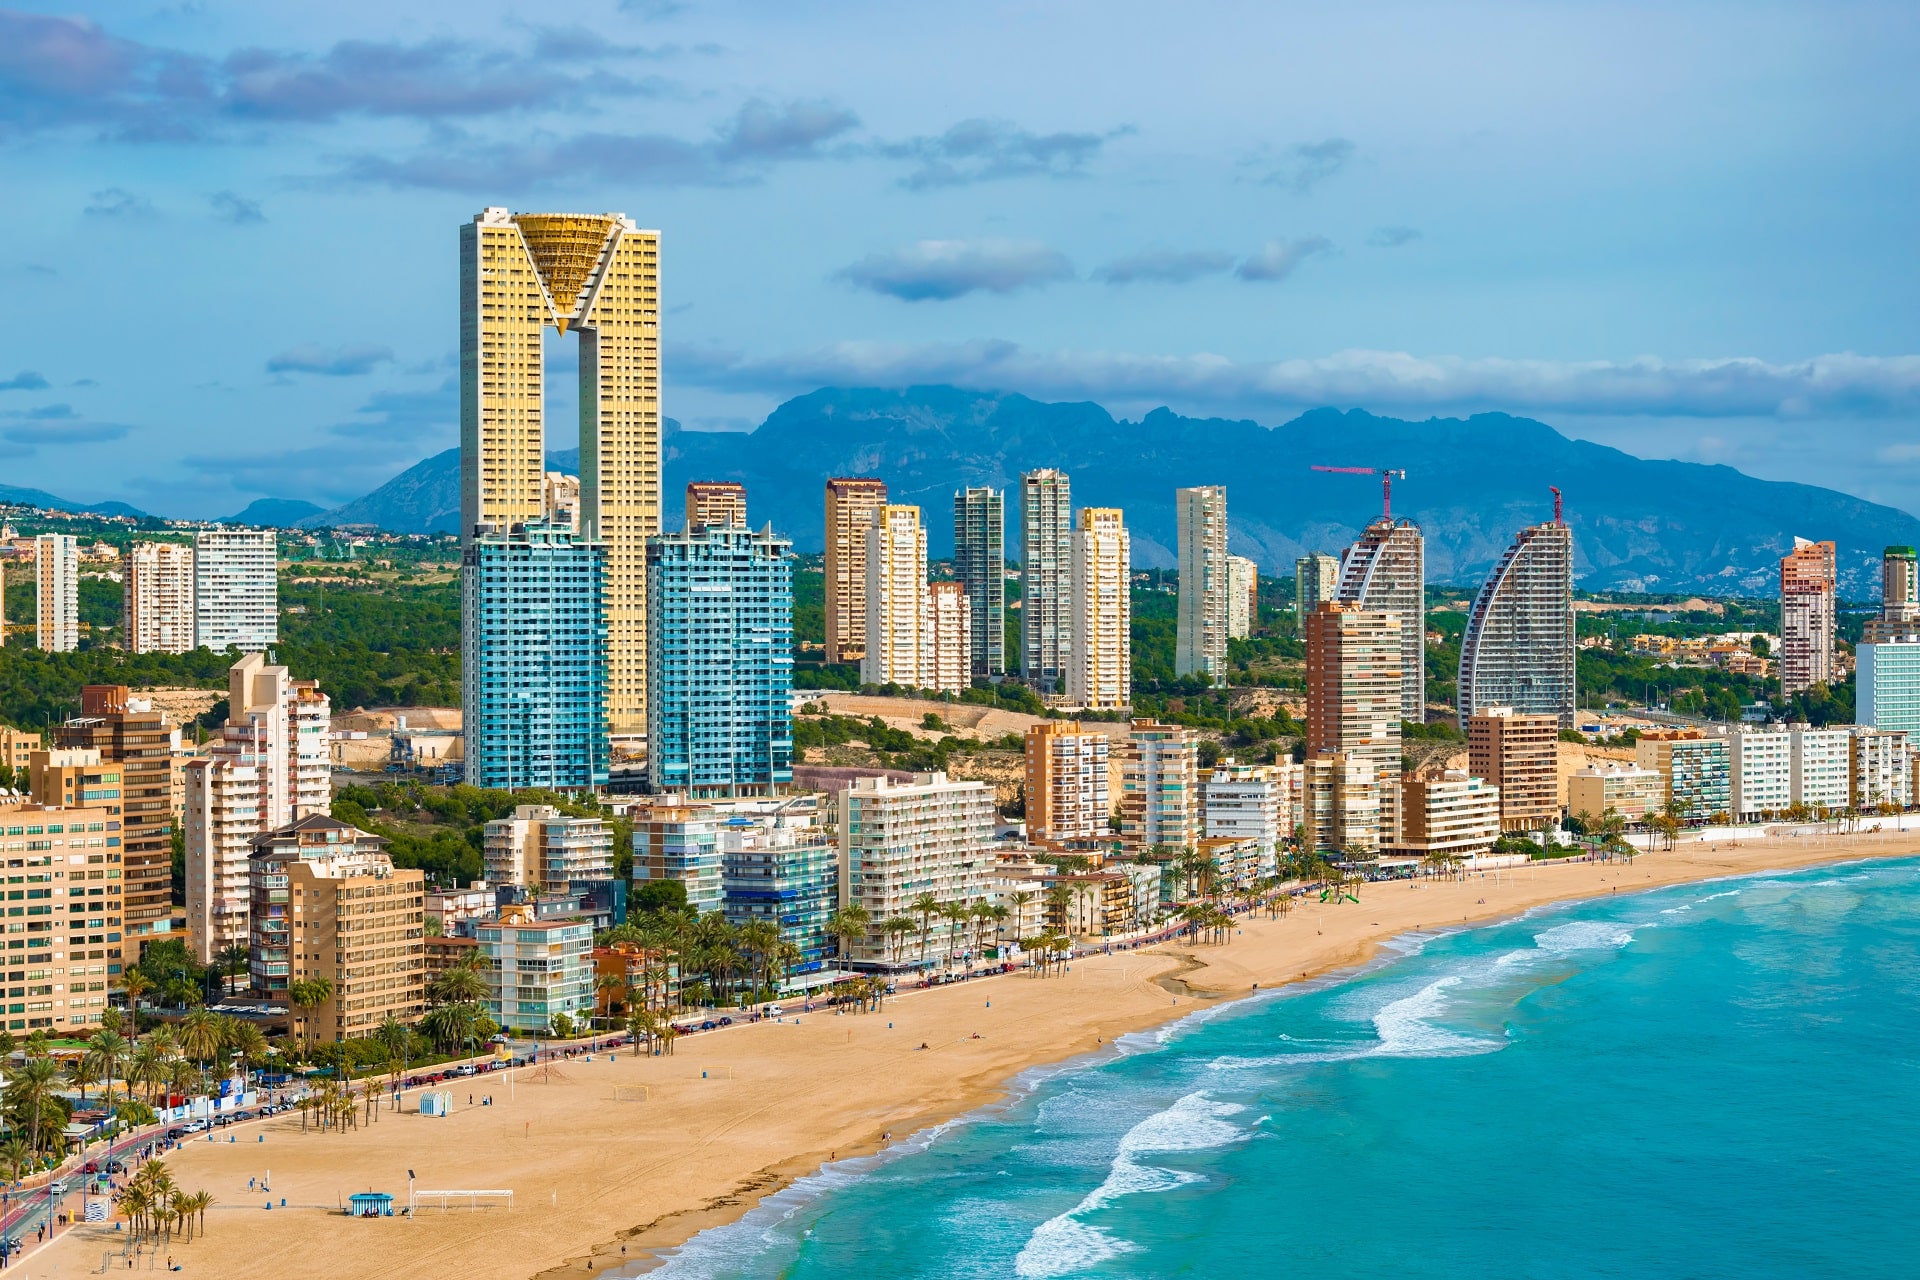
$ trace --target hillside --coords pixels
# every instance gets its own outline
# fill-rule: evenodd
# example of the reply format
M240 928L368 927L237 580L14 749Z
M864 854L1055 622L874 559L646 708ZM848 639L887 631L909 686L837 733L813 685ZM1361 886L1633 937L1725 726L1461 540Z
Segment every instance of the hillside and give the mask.
M1771 593L1779 559L1796 535L1839 542L1843 593L1862 598L1875 594L1878 554L1887 544L1920 542L1920 521L1906 513L1810 485L1757 480L1728 467L1641 459L1612 448L1566 438L1545 423L1500 414L1409 422L1352 411L1317 409L1272 429L1250 421L1187 418L1160 408L1136 422L1115 419L1098 406L936 386L901 390L825 389L786 402L752 434L695 433L669 422L664 444L666 519L676 521L678 490L690 479L738 480L748 487L753 522L769 520L804 552L822 548L822 482L827 475L879 475L897 500L924 506L933 556L951 552L950 495L965 484L1008 487L1009 555L1015 554L1019 473L1050 464L1070 470L1076 504L1120 506L1127 511L1137 565L1164 568L1174 564L1173 490L1180 485L1227 484L1233 550L1283 574L1305 550L1339 551L1379 509L1379 486L1368 477L1317 474L1311 464L1394 466L1410 473L1395 489L1396 513L1414 517L1427 533L1431 582L1474 584L1491 568L1517 528L1549 518L1551 484L1564 490L1582 587L1647 592ZM367 522L402 531L453 528L458 486L457 449L419 464L371 495L305 523Z
M71 512L139 518L148 514L123 502L113 501L86 503L63 498L41 490L0 484L0 506L16 505Z

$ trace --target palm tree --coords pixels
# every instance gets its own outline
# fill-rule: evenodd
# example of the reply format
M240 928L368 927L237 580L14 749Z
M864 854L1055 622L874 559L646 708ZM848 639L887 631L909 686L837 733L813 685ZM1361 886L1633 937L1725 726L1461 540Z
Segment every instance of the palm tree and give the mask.
M218 1053L223 1036L218 1016L203 1008L197 1008L186 1014L179 1025L179 1042L184 1054L198 1062L206 1062Z
M828 933L838 940L842 967L850 963L851 944L865 937L871 923L871 912L856 903L837 909L828 919Z
M111 1110L113 1099L113 1082L129 1049L128 1043L124 1037L112 1031L102 1031L95 1034L88 1042L85 1058L91 1061L99 1078L104 1080L106 1087L105 1105Z
M9 1180L17 1182L26 1174L35 1162L33 1148L16 1134L8 1138L4 1144L0 1144L0 1166L4 1166L8 1172Z
M1049 918L1047 927L1049 931L1055 928L1053 921L1057 916L1060 929L1068 928L1067 909L1072 899L1072 889L1064 882L1057 882L1045 892L1045 900L1049 909Z
M942 904L936 913L947 923L949 930L948 946L945 959L947 967L951 968L957 949L957 934L970 918L970 907L964 902L955 901Z
M85 1107L88 1086L99 1079L99 1070L97 1061L91 1059L91 1055L84 1054L70 1060L65 1067L65 1075L68 1081L80 1090L80 1106Z
M225 980L246 972L249 959L249 950L245 944L235 943L221 950L215 957L214 967ZM223 992L228 983L222 981Z
M134 1031L138 1033L138 1017L141 1007L141 998L152 987L152 983L145 973L136 968L131 968L126 973L122 981L122 987L127 997L130 1009L134 1015Z
M794 970L804 959L804 953L796 943L784 939L776 945L773 954L771 980L777 991Z
M884 921L880 928L889 941L892 961L897 965L899 961L899 954L905 939L915 931L914 921L905 916L897 916Z
M925 963L931 917L939 910L940 905L935 895L930 892L923 892L912 898L908 908L919 916L919 924L920 940L919 944L920 960Z
M265 1036L256 1025L248 1023L241 1023L236 1020L229 1030L225 1047L239 1060L242 1070L242 1090L245 1091L249 1069L263 1060L268 1054L270 1047Z
M51 1058L31 1055L7 1083L6 1096L13 1123L18 1126L23 1112L29 1131L29 1144L36 1153L42 1149L41 1123L45 1106L54 1091L54 1086L59 1077L59 1069Z
M428 999L435 1003L476 1003L486 1000L491 992L485 977L478 971L476 958L470 956L437 976L428 989Z
M289 991L290 1002L303 1013L302 1024L306 1056L311 1057L314 1038L313 1013L330 999L333 989L331 980L323 977L297 981L290 984Z
M738 945L748 958L749 978L756 993L770 985L770 973L773 953L781 941L778 926L770 920L759 919L748 922L737 930Z

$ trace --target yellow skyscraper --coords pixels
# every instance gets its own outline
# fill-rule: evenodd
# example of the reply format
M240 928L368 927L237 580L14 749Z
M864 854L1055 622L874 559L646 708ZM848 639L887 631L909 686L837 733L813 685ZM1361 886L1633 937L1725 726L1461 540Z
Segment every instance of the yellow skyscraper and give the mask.
M543 338L547 327L579 338L580 539L606 543L607 729L615 738L645 734L645 540L661 530L659 320L659 232L641 229L623 214L517 214L491 206L460 228L462 540L470 543L481 525L502 533L544 517Z

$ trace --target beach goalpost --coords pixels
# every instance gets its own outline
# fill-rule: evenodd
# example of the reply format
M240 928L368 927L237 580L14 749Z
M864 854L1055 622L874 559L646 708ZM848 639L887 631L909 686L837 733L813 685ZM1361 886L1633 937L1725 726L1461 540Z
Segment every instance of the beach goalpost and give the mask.
M729 1081L734 1080L734 1067L729 1064L721 1064L701 1069L699 1079L719 1079L723 1078ZM724 1072L724 1078L720 1073Z
M510 1189L468 1189L422 1190L409 1190L409 1217L418 1211L416 1206L421 1203L437 1200L443 1213L451 1202L464 1201L469 1209L477 1209L503 1203L510 1213L512 1209L514 1194Z
M651 1102L651 1086L643 1084L614 1084L613 1089L613 1101L618 1102Z

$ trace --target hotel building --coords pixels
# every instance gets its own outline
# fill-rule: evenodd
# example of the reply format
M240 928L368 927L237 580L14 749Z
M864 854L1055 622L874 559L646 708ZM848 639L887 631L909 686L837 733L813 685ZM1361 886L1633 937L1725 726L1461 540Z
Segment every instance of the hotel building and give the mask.
M1337 595L1341 602L1367 610L1389 614L1398 621L1400 657L1397 665L1401 684L1399 719L1422 724L1425 720L1425 614L1424 539L1418 527L1406 520L1397 522L1384 518L1371 523L1343 557Z
M970 675L982 677L1001 675L1005 670L1004 492L986 487L970 487L954 494L954 573L964 590L970 616Z
M1038 845L1054 845L1067 841L1111 839L1110 817L1109 738L1105 733L1084 730L1077 721L1047 720L1028 728L1025 735L1024 797L1028 840Z
M1379 840L1389 843L1396 837L1401 755L1401 720L1406 686L1402 677L1401 618L1390 611L1330 602L1306 620L1307 679L1307 758L1325 752L1367 761L1378 790Z
M1218 684L1224 680L1227 649L1230 582L1228 573L1226 486L1203 486L1176 490L1176 517L1179 573L1175 661L1175 676L1199 674Z
M1482 706L1506 706L1521 714L1553 715L1561 728L1573 728L1575 699L1575 619L1572 606L1573 553L1571 528L1559 518L1521 531L1478 593L1463 633L1458 670L1459 716L1463 727Z
M994 787L980 781L955 782L941 772L915 774L910 782L897 782L885 777L861 777L836 794L840 845L840 905L860 905L869 912L869 933L852 945L851 958L857 968L886 968L921 959L917 934L896 955L880 925L889 919L913 915L912 901L923 893L931 894L941 904L974 902L987 894L993 877L993 840L997 815ZM930 962L950 951L950 930L931 929L924 959Z
M1497 790L1500 800L1502 828L1508 832L1541 831L1558 823L1561 809L1558 768L1558 716L1517 714L1509 707L1489 706L1478 709L1465 723L1469 747L1469 774L1482 779Z
M76 538L70 535L42 534L34 539L36 580L36 647L47 652L71 652L78 648L79 628L78 605L79 557Z
M1836 544L1831 541L1815 542L1796 537L1793 550L1780 561L1781 639L1779 670L1782 694L1788 697L1834 680L1834 646L1836 563Z
M861 662L862 683L913 686L921 684L927 656L923 653L927 581L927 541L918 506L889 505L876 509L866 532L864 603L866 607L865 647Z
M875 478L837 477L826 481L824 581L825 661L831 664L860 663L866 654L868 615L868 532L877 513L887 505L886 484Z
M604 819L566 815L550 805L518 805L511 816L486 823L483 832L483 876L490 885L511 885L539 892L558 892L577 882L612 880L614 831Z
M746 487L736 482L708 481L694 481L687 484L685 492L685 531L690 534L709 528L748 527Z
M278 641L277 570L277 544L274 530L214 528L197 532L193 551L195 644L217 653L229 649L251 652L264 650Z
M1121 839L1128 852L1136 856L1158 849L1191 849L1202 836L1199 805L1198 742L1187 729L1148 720L1133 720L1122 758L1122 790L1120 798Z
M125 965L122 824L107 805L54 806L0 801L0 847L10 883L4 957L7 988L4 1027L18 1038L35 1031L84 1039L100 1029L110 990L117 987Z

